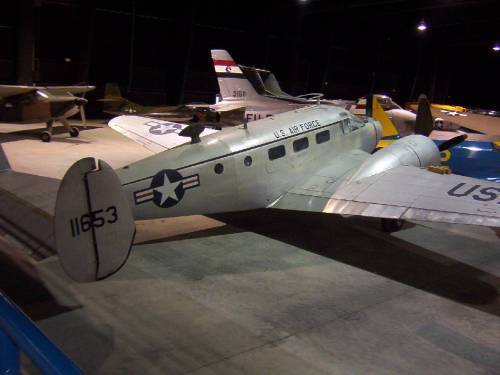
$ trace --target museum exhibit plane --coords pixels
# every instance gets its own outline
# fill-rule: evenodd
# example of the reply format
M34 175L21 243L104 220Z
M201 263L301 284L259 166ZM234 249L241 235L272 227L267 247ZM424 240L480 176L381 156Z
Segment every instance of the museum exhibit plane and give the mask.
M432 103L431 106L431 111L433 118L441 118L444 125L450 126L468 133L476 133L496 136L500 136L500 117L494 116L495 111L479 111L469 110L464 107L439 104ZM412 110L416 110L419 103L408 103L407 107Z
M417 106L414 107L414 112L403 108L392 100L392 98L386 95L380 94L374 94L373 96L377 98L378 102L397 131L399 136L405 136L415 133L416 117ZM436 116L433 120L433 128L446 131L455 131L460 127L449 122L444 122L442 118ZM367 98L362 96L351 109L351 113L361 116L366 116L367 104Z
M219 112L238 109L243 110L246 121L253 121L291 110L317 103L342 107L348 107L355 102L340 100L322 100L323 94L317 93L306 94L301 96L292 96L282 91L274 75L270 71L238 65L227 51L213 49L211 54L222 100L210 107Z
M103 99L98 99L98 101L103 103L103 112L116 116L125 115L145 116L160 119L164 119L177 122L201 122L213 126L232 125L243 122L243 112L238 110L218 112L211 108L211 106L206 104L182 104L174 106L147 106L136 103L122 96L118 83L107 83L105 86L105 95Z
M103 279L120 269L127 259L135 233L135 220L238 211L261 208L318 212L328 214L357 215L381 218L384 230L391 231L399 229L404 219L445 222L500 227L500 189L496 183L450 174L440 174L440 151L461 141L461 137L455 138L438 147L426 136L412 135L398 140L386 148L372 154L382 134L381 123L372 119L362 120L343 109L332 106L319 105L305 107L220 131L200 138L203 127L199 125L186 126L178 135L191 139L191 143L178 146L116 170L103 161L92 158L83 158L68 169L58 191L55 213L55 242L62 266L73 279L83 282Z
M432 139L439 147L442 143L459 136L464 136L465 140L441 152L441 158L442 164L449 167L453 173L457 174L496 182L500 182L500 136L485 135L472 133L465 133L458 131L451 131L435 130L436 123L432 116L429 102L425 96L421 95L419 99L415 123L412 129L412 133L424 135ZM378 145L379 148L386 147L400 137L399 129L395 126L387 113L379 103L380 99L377 95L370 96L364 101L373 104L365 106L368 115L372 116L382 124L383 130L383 136Z
M53 126L55 122L60 122L72 137L77 137L79 134L79 128L69 126L67 118L80 113L84 124L86 123L84 106L88 101L84 98L75 95L84 94L96 88L93 86L28 86L0 85L0 121L4 122L24 124L44 122L46 125L46 130L42 132L41 139L45 142L51 141Z

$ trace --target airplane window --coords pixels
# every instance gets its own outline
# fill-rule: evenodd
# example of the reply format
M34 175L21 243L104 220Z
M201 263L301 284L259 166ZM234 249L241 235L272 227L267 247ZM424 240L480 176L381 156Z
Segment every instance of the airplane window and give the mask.
M294 141L293 144L293 148L294 152L297 152L305 149L308 148L309 144L308 138L306 137Z
M216 174L220 174L223 173L224 168L222 164L219 163L215 165L214 170Z
M342 120L340 123L340 127L342 131L343 134L347 134L348 133L348 129L346 127L345 129L344 123Z
M351 129L351 131L357 130L360 126L360 125L356 120L354 117L350 119L349 125Z
M349 123L349 119L346 119L341 122L342 129L345 135L351 132L350 124Z
M244 162L245 166L251 166L252 164L252 160L251 156L247 156L244 158Z
M329 130L325 130L316 134L316 143L319 144L326 142L330 140L330 132Z
M268 150L269 159L272 160L274 160L282 157L285 156L285 149L284 145L280 145L272 148Z
M351 122L355 130L356 129L357 129L365 126L365 122L362 121L359 117L355 116L353 116L351 120L353 121Z

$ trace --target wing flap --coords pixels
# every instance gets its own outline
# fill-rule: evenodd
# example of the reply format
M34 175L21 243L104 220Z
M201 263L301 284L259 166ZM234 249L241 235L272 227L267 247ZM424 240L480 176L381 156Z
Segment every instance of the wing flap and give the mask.
M187 125L173 122L138 116L120 116L112 119L109 123L109 126L116 131L133 140L154 153L158 153L186 143L191 139L184 137L178 135ZM201 134L202 137L217 131L210 129L206 129Z

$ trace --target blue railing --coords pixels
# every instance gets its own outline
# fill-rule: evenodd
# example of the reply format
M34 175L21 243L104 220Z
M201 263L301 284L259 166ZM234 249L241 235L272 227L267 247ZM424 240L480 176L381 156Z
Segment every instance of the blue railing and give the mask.
M38 329L35 324L8 299L4 294L0 292L0 375L15 375L20 374L20 351L24 352L31 360L38 369L44 374L84 374L84 372Z

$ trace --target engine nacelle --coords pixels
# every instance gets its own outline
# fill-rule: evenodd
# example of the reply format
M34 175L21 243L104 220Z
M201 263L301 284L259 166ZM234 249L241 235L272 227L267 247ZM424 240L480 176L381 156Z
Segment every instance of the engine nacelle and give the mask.
M433 141L426 137L421 135L411 135L396 141L387 147L378 151L363 162L356 172L348 179L348 182L359 180L399 166L405 166L426 167L430 165L440 165L440 153L438 148Z

